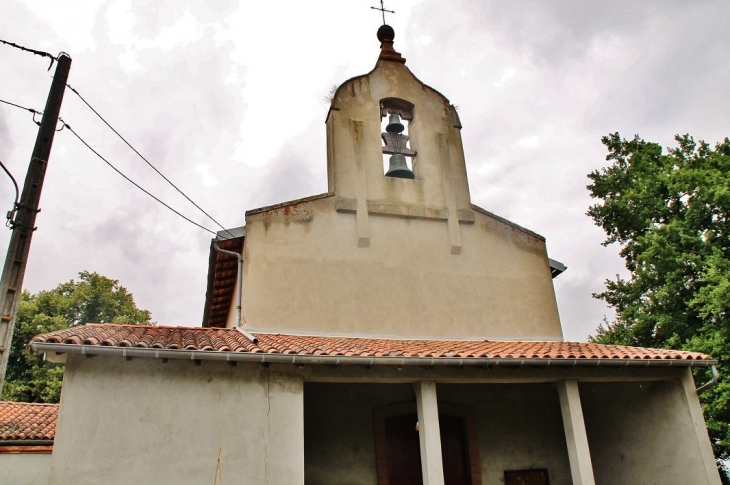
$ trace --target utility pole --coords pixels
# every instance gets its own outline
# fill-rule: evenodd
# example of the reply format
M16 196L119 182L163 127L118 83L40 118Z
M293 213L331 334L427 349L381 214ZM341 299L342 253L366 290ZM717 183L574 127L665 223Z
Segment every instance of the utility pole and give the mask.
M0 395L4 385L15 322L16 314L33 233L45 174L71 64L71 58L62 52L57 59L57 65L49 93L22 191L15 218L11 222L12 233L0 282Z

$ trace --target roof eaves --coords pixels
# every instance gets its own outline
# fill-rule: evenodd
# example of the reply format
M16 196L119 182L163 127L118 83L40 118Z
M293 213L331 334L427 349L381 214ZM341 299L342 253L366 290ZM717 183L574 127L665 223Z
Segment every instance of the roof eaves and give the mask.
M226 361L265 363L275 363L311 365L372 365L412 366L515 366L566 367L579 366L602 367L710 367L717 364L717 360L682 358L603 358L597 357L585 358L535 357L513 358L473 357L430 357L348 356L293 354L254 352L240 352L170 349L84 345L60 343L34 342L30 344L35 353L53 353L57 356L66 353L74 354L99 355L147 358Z
M245 212L246 216L259 213L295 205L329 197L335 196L335 192L329 192L306 197L299 199L287 201L272 205L259 208L252 209Z
M471 204L472 209L483 214L495 219L512 227L529 235L537 238L545 242L545 237L537 233L532 231L504 218L493 213L481 207L474 204Z

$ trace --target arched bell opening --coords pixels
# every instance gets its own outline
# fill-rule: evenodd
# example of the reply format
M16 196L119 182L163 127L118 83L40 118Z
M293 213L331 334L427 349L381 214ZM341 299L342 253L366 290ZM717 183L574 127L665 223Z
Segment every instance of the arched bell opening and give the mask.
M416 155L416 151L410 145L409 130L412 124L414 104L398 98L385 98L380 101L381 117L381 131L384 172L385 176L394 178L415 179L412 160Z

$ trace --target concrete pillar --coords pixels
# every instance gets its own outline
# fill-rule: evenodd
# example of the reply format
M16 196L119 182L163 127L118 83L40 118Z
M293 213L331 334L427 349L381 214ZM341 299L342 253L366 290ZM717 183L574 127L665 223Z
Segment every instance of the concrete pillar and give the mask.
M592 464L585 426L577 381L573 380L563 380L556 383L559 396L571 470L573 485L595 485Z
M714 457L710 441L701 407L695 386L695 382L692 375L691 369L689 367L682 373L682 385L685 397L700 453L702 457L706 477L706 481L701 482L715 485L720 485L721 481Z
M435 381L420 381L413 384L416 394L417 408L419 429L420 451L423 481L423 485L444 485L444 478L441 447L436 386Z

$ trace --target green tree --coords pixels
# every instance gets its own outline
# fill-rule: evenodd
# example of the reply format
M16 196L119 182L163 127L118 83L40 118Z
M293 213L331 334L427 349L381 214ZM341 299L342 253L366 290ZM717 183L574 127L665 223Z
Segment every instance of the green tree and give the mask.
M53 289L32 294L24 290L19 303L15 328L2 399L27 402L59 402L64 365L49 364L28 349L29 341L36 335L87 323L107 323L150 324L151 315L149 311L138 309L132 294L117 281L98 274L84 271L79 274L79 280L62 283Z
M730 340L730 142L727 138L713 148L705 142L696 143L690 135L675 136L678 146L665 151L660 145L644 141L637 136L628 141L616 133L601 139L609 152L606 159L613 164L588 175L592 182L588 187L592 196L601 202L589 208L588 213L607 235L604 245L618 243L630 277L606 281L606 290L593 296L606 301L616 312L615 321L600 326L592 340L601 343L670 348L706 352L719 360L718 371L727 378L700 397L717 460L727 460L730 455ZM697 381L709 379L709 372L703 370L694 374Z

